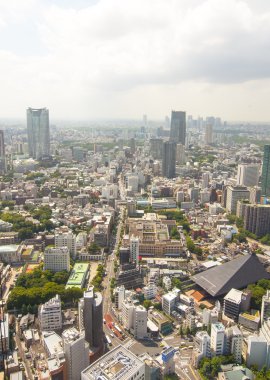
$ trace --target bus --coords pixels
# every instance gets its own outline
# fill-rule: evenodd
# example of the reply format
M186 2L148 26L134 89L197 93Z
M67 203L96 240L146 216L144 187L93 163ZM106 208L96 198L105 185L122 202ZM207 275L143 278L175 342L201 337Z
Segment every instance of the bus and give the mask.
M111 347L112 344L111 340L108 335L105 335L107 342Z

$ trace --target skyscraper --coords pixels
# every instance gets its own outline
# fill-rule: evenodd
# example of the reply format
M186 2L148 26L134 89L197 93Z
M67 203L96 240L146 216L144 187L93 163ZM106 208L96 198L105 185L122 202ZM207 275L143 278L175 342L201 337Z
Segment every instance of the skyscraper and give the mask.
M85 332L85 339L89 344L90 350L98 350L103 349L103 302L101 293L97 292L94 292L94 288L90 287L87 291L84 292L84 298L80 299L78 307L79 309L79 330Z
M212 124L207 124L205 128L205 144L208 145L212 144L213 142L213 128Z
M259 176L259 165L255 164L239 164L238 166L237 179L237 185L250 187L259 185L258 184Z
M173 178L175 175L176 155L176 143L172 141L168 141L163 143L163 153L162 168L162 172L163 176L169 178Z
M172 111L171 118L170 139L170 141L172 141L176 143L181 143L185 146L186 134L186 113L181 111Z
M262 169L262 195L269 196L270 194L270 145L265 145L264 148L263 164Z
M4 138L4 131L2 130L0 130L0 174L1 174L5 173L6 169L5 151Z
M40 159L50 154L50 140L49 117L49 111L45 108L38 109L28 108L27 111L27 123L28 145L29 153L30 157L32 157L36 159Z

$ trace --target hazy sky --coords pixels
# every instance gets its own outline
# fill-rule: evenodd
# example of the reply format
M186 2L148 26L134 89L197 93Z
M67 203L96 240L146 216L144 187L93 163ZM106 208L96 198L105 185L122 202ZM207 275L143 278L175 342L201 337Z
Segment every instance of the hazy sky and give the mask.
M0 117L25 117L25 108L30 107L49 107L51 119L141 118L145 112L149 119L162 119L173 110L184 110L193 115L216 115L228 120L247 120L270 121L270 0L53 0L0 0Z

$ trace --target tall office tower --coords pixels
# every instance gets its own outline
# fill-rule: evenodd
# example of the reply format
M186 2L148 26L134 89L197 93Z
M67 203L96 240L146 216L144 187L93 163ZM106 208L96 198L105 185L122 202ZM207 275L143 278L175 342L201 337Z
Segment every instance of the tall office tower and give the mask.
M262 298L261 315L261 324L263 324L263 322L270 318L270 292L268 289L267 292Z
M170 141L172 141L176 143L181 143L185 146L186 138L186 112L178 111L172 111L171 118L170 139Z
M213 128L212 124L207 124L205 128L205 144L208 145L212 144L213 142Z
M130 239L130 258L131 262L135 262L137 265L139 262L139 238L132 235Z
M89 345L85 342L84 334L80 334L76 328L71 328L66 330L62 333L63 349L66 358L68 377L67 375L68 380L80 380L81 376L81 372L89 365Z
M270 194L270 145L265 145L264 148L263 164L262 169L262 195L269 196Z
M147 128L148 124L148 119L146 114L144 114L143 117L143 125L145 129Z
M164 177L171 178L175 177L176 154L176 143L171 141L168 141L163 143L163 152L162 169L162 173Z
M211 325L211 341L210 346L211 344L211 350L214 352L216 356L225 354L224 353L225 349L224 343L225 331L224 325L221 323L215 323Z
M162 157L163 145L163 141L162 139L152 138L154 139L150 139L150 153L154 160L155 159L161 159Z
M176 150L176 162L180 165L184 165L186 160L185 155L185 146L183 144L179 143L178 145L177 143Z
M250 193L247 187L241 186L229 186L227 187L226 196L226 202L225 206L228 211L234 214L236 213L237 205L237 201L240 200L244 200L249 199Z
M0 174L4 174L6 171L6 166L5 153L4 136L4 131L2 130L0 130Z
M210 172L205 172L203 173L202 174L202 189L204 189L209 187L210 177Z
M253 164L239 164L238 166L237 179L237 185L245 186L249 187L256 186L258 185L259 177L259 165Z
M84 331L85 333L85 339L89 344L91 350L103 350L103 302L101 293L97 292L94 292L94 287L90 287L87 291L84 292L84 298L80 299L78 307L79 321L79 328L81 332Z
M252 205L243 203L242 207L242 211L244 218L244 228L248 231L253 233L259 237L261 237L269 233L270 233L270 205Z
M38 109L28 108L27 111L27 125L28 143L29 155L36 159L41 159L42 157L49 156L50 152L50 139L49 116L49 110L45 108Z

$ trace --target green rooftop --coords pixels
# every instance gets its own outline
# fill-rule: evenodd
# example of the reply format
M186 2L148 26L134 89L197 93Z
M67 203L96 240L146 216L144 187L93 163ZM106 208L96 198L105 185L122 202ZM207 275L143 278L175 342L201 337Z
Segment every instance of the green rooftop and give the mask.
M66 288L75 287L77 287L82 288L86 279L89 268L89 264L87 263L76 263L73 268L71 272L70 276L66 285Z

